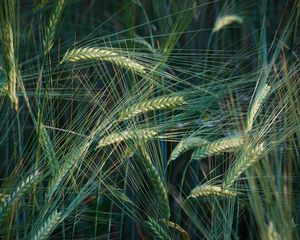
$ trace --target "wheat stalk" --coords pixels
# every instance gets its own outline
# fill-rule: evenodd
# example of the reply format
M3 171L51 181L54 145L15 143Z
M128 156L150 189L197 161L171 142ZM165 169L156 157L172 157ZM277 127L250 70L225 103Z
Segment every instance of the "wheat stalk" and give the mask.
M127 130L125 131L112 133L102 138L99 142L97 146L98 148L101 147L107 146L112 144L116 144L126 140L134 139L137 140L145 141L152 138L158 134L158 132L154 130L150 129L135 129L133 130Z
M45 31L45 33L43 41L44 50L44 54L47 54L51 49L53 45L54 40L56 33L57 27L60 21L63 11L64 7L66 3L66 0L57 0L55 4L54 9L51 15Z
M125 57L113 51L114 50L107 49L88 47L84 47L86 48L77 48L67 52L64 56L62 61L75 62L85 60L89 60L106 61L112 63L116 65L133 71L134 72L144 75L146 74L145 67L142 65L131 59L127 57Z
M183 240L190 240L190 237L186 230L184 229L179 225L173 222L166 220L162 219L159 221L163 223L167 226L171 228L175 229L180 232L181 235Z
M44 240L48 239L50 235L53 231L59 222L61 217L61 212L59 212L56 210L55 209L42 225L31 238L33 240Z
M4 26L3 36L4 50L5 66L6 70L7 82L7 92L9 99L11 103L18 112L19 105L17 96L16 92L17 80L17 65L15 59L15 54L14 43L13 32L11 24L7 22Z
M219 139L210 143L205 144L194 152L192 156L192 159L199 160L206 157L226 151L231 149L235 149L243 145L244 143L244 137L242 136L233 136L235 137L230 136L232 137L227 137Z
M164 228L159 224L159 222L154 219L150 217L149 217L147 221L146 220L146 224L150 229L153 235L157 238L163 240L171 240L170 236L168 234Z
M37 171L30 175L26 178L17 186L13 192L7 195L5 195L0 204L0 218L3 218L9 211L13 204L21 198L34 184L39 175L39 172Z
M218 18L217 19L214 25L213 32L215 32L219 31L225 27L235 22L241 24L243 23L243 19L240 17L236 15L226 15Z
M207 184L203 184L198 186L192 190L188 198L200 198L213 196L224 197L235 197L237 194L238 193L234 191L229 189L224 189L220 186L211 185Z
M256 146L251 148L244 152L244 153L234 164L229 170L226 175L224 179L223 186L223 188L229 188L240 176L245 170L256 163L259 159L263 152L265 148L263 143L261 143Z
M193 149L201 146L204 144L206 144L210 143L206 140L202 138L198 137L187 137L189 138L183 139L176 145L170 156L170 161L173 161L183 153L191 149Z
M186 103L183 97L181 96L173 96L175 97L168 96L165 96L153 99L152 99L134 104L131 106L122 111L119 116L119 120L125 120L133 117L140 114L141 113L146 113L146 112L154 110L167 109L178 107Z
M251 107L249 113L247 117L247 126L246 131L248 131L253 128L252 127L257 114L262 104L268 95L271 89L270 85L264 84L257 93L251 105Z
M165 186L157 170L153 164L150 157L144 148L139 149L141 150L140 152L143 158L143 162L149 177L154 187L155 192L161 204L160 207L160 212L163 218L165 219L169 219L170 217L170 209L169 205L168 196Z

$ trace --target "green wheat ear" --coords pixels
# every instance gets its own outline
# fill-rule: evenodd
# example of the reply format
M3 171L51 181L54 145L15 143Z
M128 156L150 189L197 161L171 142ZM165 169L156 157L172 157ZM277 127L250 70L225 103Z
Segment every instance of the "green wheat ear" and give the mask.
M251 107L247 117L247 125L246 132L252 129L253 124L258 112L260 111L261 106L267 97L271 89L271 88L268 84L264 84L257 92L251 105Z
M155 192L159 200L160 204L160 213L164 219L168 220L170 217L170 208L169 204L168 195L165 185L162 180L156 168L153 164L149 155L144 148L145 147L140 147L140 152L145 167L148 175L154 187Z
M170 109L175 108L181 106L186 103L183 97L181 96L173 96L175 97L169 96L164 96L144 101L134 104L121 112L119 117L119 121L127 120L128 119L138 115L142 113L145 113L151 111L157 110Z
M61 217L61 213L56 210L54 210L41 226L33 235L30 239L35 240L44 240L49 239L50 234L54 231L55 227L57 226L59 222Z
M246 150L239 159L236 160L236 161L226 174L223 183L223 188L230 188L234 182L238 179L243 172L258 161L265 149L265 145L266 144L262 143L257 145Z
M3 41L4 47L4 54L5 66L7 81L7 94L10 101L10 102L17 112L19 108L19 104L17 95L16 91L17 83L17 64L15 58L15 51L14 40L13 31L12 27L10 23L6 23L4 26L4 30L2 34Z
M212 196L223 197L233 197L237 196L237 192L233 191L235 190L228 189L224 189L220 186L211 185L207 184L202 184L204 185L200 185L193 189L188 197L189 198L203 198Z
M192 159L199 160L206 157L224 152L224 151L233 150L240 147L244 144L244 136L235 136L231 137L227 137L219 139L210 143L204 144L193 153L192 158Z
M24 196L24 194L28 192L33 186L37 179L39 175L39 172L37 171L30 175L18 184L18 186L9 194L4 196L0 204L0 219L7 215L7 214L13 205L20 199Z
M179 157L181 154L189 150L200 147L201 146L210 142L200 137L188 137L186 138L181 140L176 146L171 153L169 161L172 161Z
M146 75L145 67L139 63L114 51L110 49L106 49L89 47L84 47L86 48L77 48L66 52L61 63L65 61L72 62L74 62L88 60L105 61L127 69L140 74L143 76Z
M156 238L163 240L171 240L170 236L168 234L165 228L162 227L159 222L154 219L150 217L149 217L147 221L145 222L147 226L155 237Z
M243 19L240 17L236 15L226 15L218 18L217 19L214 25L213 32L217 32L224 28L225 27L233 23L237 23L241 24L243 23Z
M97 146L97 148L107 146L112 144L116 144L120 143L124 141L133 139L139 141L146 141L156 136L158 133L157 131L150 129L129 129L129 130L118 132L112 133L108 135L103 137L99 142Z
M49 20L48 24L47 24L45 32L43 41L44 53L45 54L49 53L53 45L55 37L60 20L62 16L63 10L66 4L67 0L57 0L55 4L54 8Z

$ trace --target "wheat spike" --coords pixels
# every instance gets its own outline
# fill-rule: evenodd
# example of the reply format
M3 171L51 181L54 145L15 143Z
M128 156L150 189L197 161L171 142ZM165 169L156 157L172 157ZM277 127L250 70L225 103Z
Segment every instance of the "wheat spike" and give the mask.
M181 235L183 240L190 240L190 237L186 230L184 229L179 225L173 222L166 220L162 219L159 221L163 223L167 226L171 228L175 229L180 232Z
M172 161L179 157L181 154L191 149L193 149L202 146L203 144L207 144L210 143L206 140L202 138L198 137L189 137L185 139L182 139L176 146L173 150L170 156L170 161Z
M121 132L116 132L108 135L102 138L99 142L97 146L98 148L101 147L107 146L112 144L116 144L126 140L128 140L132 139L144 141L152 138L158 134L158 132L151 129L135 129L133 130L129 130Z
M68 155L67 155L64 163L54 176L53 176L48 185L48 189L47 196L50 198L54 193L57 189L65 177L69 174L73 167L77 164L78 160L80 160L86 152L88 149L90 145L90 140L82 145L76 148L72 149Z
M32 174L26 178L17 186L13 192L7 195L5 195L0 204L0 218L3 218L9 211L13 204L17 201L32 187L36 180L39 175L39 173L37 170L36 172Z
M64 55L63 60L63 61L74 62L85 60L89 60L106 61L112 63L116 65L133 71L142 75L146 75L145 67L142 65L131 59L127 57L125 57L112 50L108 49L96 48L90 47L87 47L83 48L79 48L69 51Z
M53 45L55 36L56 34L57 27L60 21L63 11L65 5L67 0L57 0L55 4L54 9L51 15L45 31L45 33L43 41L44 50L44 54L47 54L51 49Z
M236 15L228 15L217 18L217 19L214 25L213 32L215 32L219 31L225 27L233 23L237 23L241 24L243 23L243 19L240 17Z
M143 162L149 177L154 187L155 192L160 202L160 212L163 218L165 219L169 219L170 217L170 209L169 205L168 196L165 186L157 170L153 164L150 157L146 151L146 150L142 148L140 152L143 158Z
M247 149L244 153L234 164L229 170L226 175L223 183L223 187L225 188L229 188L240 176L245 170L256 163L259 159L263 152L265 148L263 143L249 149Z
M235 197L237 194L238 193L234 191L229 189L224 189L220 186L216 186L207 184L203 184L198 186L192 190L188 198L200 198L213 196L224 197Z
M131 118L140 114L141 113L145 113L149 111L164 109L168 109L178 107L186 103L183 97L181 96L167 97L163 96L158 98L152 99L134 104L126 109L120 113L119 120L125 120Z
M146 220L146 224L150 229L153 235L157 238L163 240L171 240L170 236L168 234L164 228L159 224L159 222L154 219L150 217L149 217L147 221Z
M235 137L230 136L232 137L227 137L220 139L217 140L213 142L205 144L194 152L192 156L193 159L198 160L216 154L232 149L236 149L244 144L244 137L242 136L233 136Z
M15 54L14 43L13 32L12 27L10 23L6 23L4 26L3 37L4 51L4 55L7 80L7 93L10 101L13 107L18 111L19 105L19 104L16 92L17 80L17 65L15 61Z
M44 240L48 239L50 235L53 231L59 222L61 217L61 212L59 212L56 210L55 209L52 213L46 220L42 225L31 238L33 240Z
M49 161L51 165L51 169L56 170L58 165L58 160L51 140L45 127L42 125L40 129L39 140L40 143L45 153L45 154Z
M247 126L246 131L248 131L253 128L252 127L257 114L262 104L268 95L271 89L270 85L264 84L260 90L257 93L251 105L251 107L249 113L247 117Z

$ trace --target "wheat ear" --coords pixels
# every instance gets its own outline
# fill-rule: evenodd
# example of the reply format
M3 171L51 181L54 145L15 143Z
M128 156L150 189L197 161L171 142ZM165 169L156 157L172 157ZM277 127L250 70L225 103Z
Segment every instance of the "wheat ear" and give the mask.
M45 33L43 41L44 50L44 54L47 54L51 49L53 45L54 40L56 33L58 24L59 24L63 11L65 5L67 0L57 0L54 7L53 12L52 12L48 23L46 27Z
M51 165L51 169L56 170L58 166L58 160L51 140L46 129L43 125L41 125L39 137L39 141L45 153L45 154L49 161Z
M142 75L146 75L145 67L142 65L131 59L127 57L125 57L114 51L109 49L95 48L90 47L86 47L84 48L77 48L69 51L64 55L63 60L63 61L74 62L85 60L89 60L106 61L116 65L133 71Z
M219 31L225 27L233 23L237 23L241 24L243 23L243 19L240 17L236 15L226 15L218 18L217 19L214 25L213 32L215 32Z
M192 190L188 198L201 198L213 196L224 197L235 197L237 194L238 193L234 191L229 189L224 189L220 186L211 185L207 184L203 184L198 186Z
M273 223L272 221L270 222L269 223L267 231L267 240L283 240L283 239L275 228Z
M220 139L217 140L210 143L205 144L194 152L192 156L192 159L199 160L206 157L226 151L231 149L235 149L243 145L244 143L244 137L242 136L236 136L232 137L227 137Z
M49 199L54 193L57 189L66 176L69 174L72 169L77 163L80 158L82 158L88 149L90 145L90 141L88 141L81 146L75 149L72 149L70 153L67 155L64 163L62 166L52 178L49 183L48 186L48 190L47 195Z
M4 202L7 197L8 197L8 195L1 193L0 194L0 202Z
M10 101L13 107L18 111L19 105L17 96L16 92L17 80L17 65L15 61L15 52L14 45L13 32L12 27L10 23L6 23L4 26L3 38L4 48L4 54L6 71L7 81L7 93Z
M234 164L229 170L226 175L224 179L223 186L223 188L230 188L232 185L240 176L246 169L253 165L258 161L262 154L265 148L263 143L261 143L256 146L251 148L244 152L244 153Z
M186 230L184 229L179 225L173 222L162 219L159 221L163 223L167 226L171 228L175 229L179 232L180 232L181 235L183 240L190 240L190 237Z
M130 129L132 130L127 130L125 131L112 133L102 138L99 142L97 146L98 148L101 147L107 146L112 144L116 144L126 140L134 139L137 140L145 141L152 138L158 134L158 132L154 130L150 129Z
M155 110L165 109L169 109L173 108L178 107L186 103L183 97L182 96L178 96L170 97L172 96L167 97L163 96L158 98L152 99L134 104L126 109L120 113L119 118L119 120L125 120L131 118L140 114L140 113L144 113Z
M264 84L256 94L252 103L251 106L250 110L247 117L247 126L246 131L248 131L251 129L252 129L253 124L259 110L262 104L268 95L271 89L270 85Z
M44 240L48 239L51 233L52 233L59 222L61 217L61 212L59 212L56 210L54 210L51 214L41 226L35 233L32 237L31 239L34 240Z
M170 217L170 209L169 205L168 196L165 186L156 168L153 164L150 157L144 148L140 148L140 152L142 156L144 165L148 174L149 177L154 187L154 190L158 198L161 205L160 206L160 210L161 216L165 219L169 219Z
M170 236L168 234L164 228L159 224L159 222L154 219L150 217L149 217L147 221L146 220L146 224L149 228L154 236L159 239L164 240L171 240Z
M198 137L189 137L185 139L182 139L176 146L170 156L170 161L172 161L179 157L181 154L187 151L201 146L209 143L208 141L202 138Z
M3 200L1 201L0 206L0 219L4 217L9 211L13 204L21 198L34 184L39 175L39 173L37 170L36 172L32 174L26 178L17 186L13 192L7 195L5 195Z

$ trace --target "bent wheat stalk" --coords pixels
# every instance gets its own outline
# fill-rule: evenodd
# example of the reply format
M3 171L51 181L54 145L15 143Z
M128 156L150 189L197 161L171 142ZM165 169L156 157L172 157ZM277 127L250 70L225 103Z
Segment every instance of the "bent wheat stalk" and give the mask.
M128 119L138 115L141 113L145 113L150 111L164 109L169 109L178 107L186 103L183 97L181 96L173 96L175 97L170 96L166 97L165 96L153 99L152 99L134 104L126 109L120 113L119 119L120 121Z
M262 154L265 148L264 143L261 143L261 144L246 150L243 155L239 158L229 170L226 175L223 182L223 188L230 188L232 185L240 176L246 169L253 165L258 161Z
M116 65L130 70L139 74L144 75L146 74L145 68L144 66L129 58L121 55L120 54L109 49L105 49L92 47L86 47L84 48L77 48L66 52L61 63L65 61L72 62L82 61L85 60L89 60L106 61Z
M211 185L207 184L202 184L204 185L200 185L193 189L188 197L189 198L200 198L213 196L224 197L235 197L237 194L238 193L234 191L229 189L224 189L220 186Z
M235 136L233 137L228 137L222 138L210 143L205 144L194 152L192 156L192 159L199 160L203 158L229 150L238 148L244 144L244 137L242 136Z
M133 139L138 140L145 141L152 138L158 134L158 132L154 130L150 129L135 129L131 130L132 129L124 131L112 133L102 138L99 142L97 146L97 148L119 143L123 141Z

